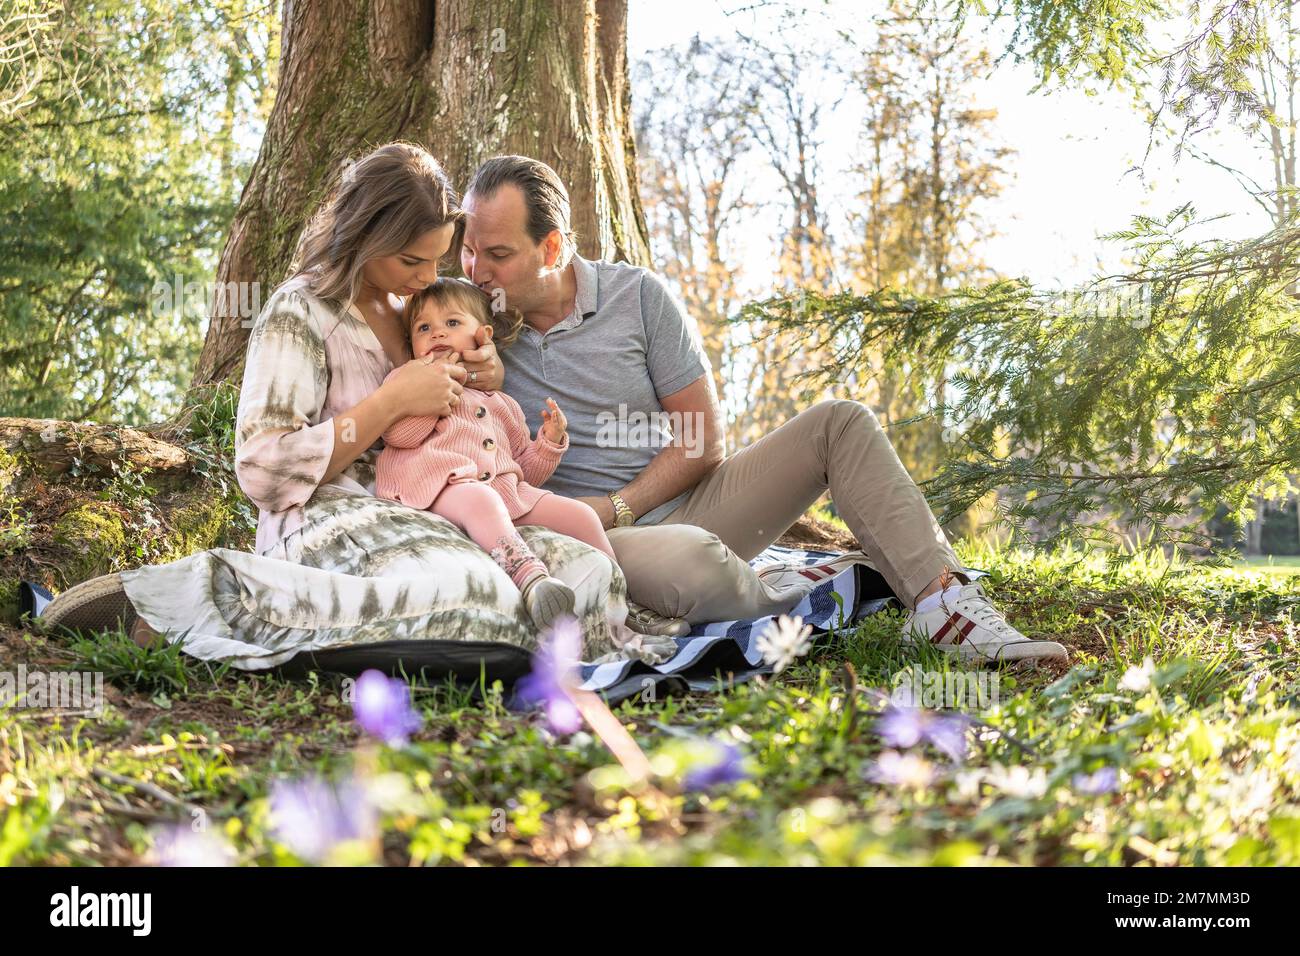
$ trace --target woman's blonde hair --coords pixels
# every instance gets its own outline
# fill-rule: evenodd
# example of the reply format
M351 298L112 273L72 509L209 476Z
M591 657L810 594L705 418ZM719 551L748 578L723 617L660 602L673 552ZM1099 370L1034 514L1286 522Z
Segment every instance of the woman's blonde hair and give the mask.
M464 227L464 213L446 172L434 157L421 146L401 141L381 146L345 168L341 181L307 226L298 247L299 272L308 274L308 287L313 294L345 304L352 302L359 291L364 263L374 258L394 255L427 232L452 223L455 227L447 258L457 260Z
M441 277L406 300L404 318L409 332L415 321L426 304L431 303L444 306L454 304L466 309L482 323L493 328L493 341L499 349L507 347L518 338L523 322L523 316L518 310L507 308L495 310L493 298L468 281L449 277Z

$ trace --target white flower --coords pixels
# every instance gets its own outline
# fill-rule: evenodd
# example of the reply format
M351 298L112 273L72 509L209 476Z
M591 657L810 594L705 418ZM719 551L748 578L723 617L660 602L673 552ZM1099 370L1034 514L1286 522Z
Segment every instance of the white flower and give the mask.
M986 776L987 782L1010 796L1030 799L1041 798L1046 792L1047 783L1045 771L1040 767L1031 773L1026 767L1019 765L1008 767L995 764L989 770Z
M1291 748L1287 759L1283 768L1293 775L1300 776L1300 741L1297 741Z
M984 778L984 772L978 768L965 771L958 771L954 776L954 781L956 785L956 796L962 800L971 800L978 797L981 783Z
M880 756L876 764L868 770L868 779L901 787L920 790L928 786L934 775L932 765L926 760L912 753L902 753L892 750L886 750Z
M1228 775L1223 784L1211 788L1211 792L1225 807L1229 817L1234 824L1240 824L1258 815L1265 814L1274 802L1275 782L1266 770L1260 769L1251 772Z
M154 841L148 856L149 861L159 866L170 867L221 867L233 865L237 856L233 848L220 834L193 830L190 825L182 823L166 827L155 827L153 831Z
M1118 684L1119 689L1143 693L1151 687L1151 679L1154 673L1154 661L1149 655L1144 660L1141 666L1130 666L1125 672Z
M775 673L779 673L793 662L795 658L808 652L812 645L809 636L812 630L812 625L804 625L801 617L792 618L782 614L775 622L771 622L758 638L756 644L757 649L761 652L766 663L774 666Z

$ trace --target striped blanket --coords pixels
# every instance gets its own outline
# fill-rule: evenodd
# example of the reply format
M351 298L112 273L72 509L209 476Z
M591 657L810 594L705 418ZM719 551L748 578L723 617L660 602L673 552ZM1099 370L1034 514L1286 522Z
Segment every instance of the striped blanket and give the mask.
M628 660L581 666L582 688L599 692L612 704L640 694L645 700L693 691L711 691L774 672L757 648L758 638L775 618L768 617L752 620L697 624L690 634L677 640L679 650L675 656L657 666ZM784 567L820 583L789 612L811 626L813 643L862 618L892 606L901 607L881 574L864 559L845 566L846 554L794 549L772 545L749 563L760 572ZM967 573L972 580L985 576L986 572L968 569Z

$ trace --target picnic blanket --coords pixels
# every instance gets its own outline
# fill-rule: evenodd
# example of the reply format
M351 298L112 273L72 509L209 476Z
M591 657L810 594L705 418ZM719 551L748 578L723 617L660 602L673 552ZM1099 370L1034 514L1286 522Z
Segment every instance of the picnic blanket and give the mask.
M671 659L656 665L633 660L581 665L582 689L600 692L611 704L640 694L645 700L697 691L709 691L751 680L756 676L773 673L773 666L765 663L757 647L758 637L777 617L770 617L697 624L687 636L675 639L679 649ZM757 570L781 565L801 569L822 580L788 614L812 626L813 643L866 613L884 609L894 599L881 576L867 565L853 565L834 573L826 567L841 554L771 546L749 563ZM858 579L871 576L877 578L882 593L864 602L872 607L859 609L860 596L872 594L872 582Z
M581 665L582 688L600 693L612 704L637 695L650 699L693 691L714 691L775 671L758 649L758 638L776 619L775 615L756 619L697 624L687 636L675 639L679 649L674 657L656 666L632 660ZM788 614L812 626L811 637L813 644L868 615L902 605L879 572L863 557L844 568L846 553L797 549L772 545L748 563L758 571L779 567L794 569L818 583ZM971 581L987 575L985 571L966 569Z
M646 701L685 693L714 691L774 672L758 649L758 638L776 619L772 617L697 624L687 636L675 639L678 649L673 657L656 665L628 659L580 665L581 687L601 694L611 705L640 694ZM760 573L784 569L818 582L788 613L810 626L813 645L839 630L890 606L903 607L882 576L861 553L803 550L773 545L749 562ZM471 680L482 675L489 684L494 675L510 686L529 669L532 656L521 648L484 642L423 640L360 646L306 654L280 670L292 677L314 668L353 674L374 666L409 675L421 667ZM37 585L21 581L22 610L36 617L50 600L49 592ZM972 580L987 576L985 570L965 569ZM507 705L522 707L512 690Z

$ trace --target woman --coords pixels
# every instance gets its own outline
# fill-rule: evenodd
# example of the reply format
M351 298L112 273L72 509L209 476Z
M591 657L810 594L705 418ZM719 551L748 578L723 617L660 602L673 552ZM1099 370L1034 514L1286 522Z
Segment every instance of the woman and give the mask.
M492 641L531 646L536 638L508 577L448 519L374 496L374 465L382 432L405 415L447 415L460 402L464 382L498 389L504 376L493 345L484 338L456 364L413 357L401 318L403 300L437 279L437 263L455 251L463 221L455 193L437 160L417 145L394 143L377 149L352 166L340 187L308 226L299 249L300 270L272 293L250 333L236 429L236 473L242 489L260 508L255 554L215 548L178 561L104 576L69 589L46 608L41 620L70 627L104 628L123 621L139 644L150 642L162 631L192 655L254 670L275 666L303 651L392 640L428 638ZM626 584L620 572L594 548L544 529L528 528L528 543L576 593L587 658L615 650L626 638Z

